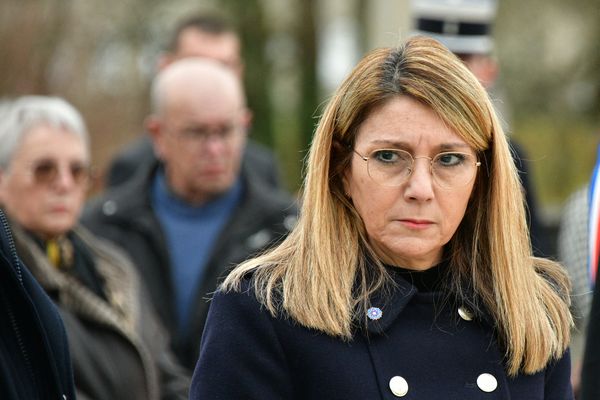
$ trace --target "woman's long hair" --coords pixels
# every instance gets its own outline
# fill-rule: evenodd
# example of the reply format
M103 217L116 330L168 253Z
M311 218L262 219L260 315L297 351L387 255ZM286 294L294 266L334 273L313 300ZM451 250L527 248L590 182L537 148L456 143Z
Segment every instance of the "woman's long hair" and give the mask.
M297 226L281 244L272 250L237 267L225 280L222 290L239 290L241 280L250 272L257 299L274 315L284 313L303 325L350 341L355 323L365 312L371 294L382 287L389 277L379 261L367 263L368 259L377 260L369 244L364 226L350 199L345 196L342 178L349 165L355 138L359 126L372 111L395 96L410 96L428 106L455 132L473 148L482 162L465 216L446 249L450 262L450 293L487 311L495 319L498 338L506 352L506 367L509 374L533 373L544 368L550 360L560 357L568 345L572 321L569 309L569 282L558 263L532 257L522 189L506 138L485 90L459 59L433 39L413 36L397 49L378 49L365 56L333 96L321 117L308 156L300 216Z

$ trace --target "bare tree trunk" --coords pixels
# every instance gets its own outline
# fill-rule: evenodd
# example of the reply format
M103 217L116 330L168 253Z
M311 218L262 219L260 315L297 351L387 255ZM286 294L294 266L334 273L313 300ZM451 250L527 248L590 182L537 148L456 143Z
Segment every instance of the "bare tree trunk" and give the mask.
M298 30L296 33L299 46L299 55L301 74L301 92L299 118L300 118L300 129L302 140L301 145L303 149L307 148L312 139L317 120L316 114L319 101L318 92L318 85L316 65L317 65L317 44L315 20L315 13L316 7L315 0L305 0L301 2L299 19Z
M253 113L253 120L251 134L254 139L269 146L273 146L272 117L272 111L268 87L271 74L271 67L265 56L264 48L268 37L268 31L265 24L261 1L255 0L238 1L234 0L225 0L225 4L238 23L238 29L241 37L245 63L245 83L249 106Z

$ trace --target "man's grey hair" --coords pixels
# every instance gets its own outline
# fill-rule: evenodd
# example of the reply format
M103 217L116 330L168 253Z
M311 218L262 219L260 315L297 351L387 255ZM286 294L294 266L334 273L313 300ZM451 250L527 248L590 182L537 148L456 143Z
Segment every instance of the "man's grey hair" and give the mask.
M42 96L25 96L12 100L0 100L0 168L7 169L13 157L24 137L34 128L43 125L66 130L82 138L89 151L89 136L81 114L70 104L62 98Z

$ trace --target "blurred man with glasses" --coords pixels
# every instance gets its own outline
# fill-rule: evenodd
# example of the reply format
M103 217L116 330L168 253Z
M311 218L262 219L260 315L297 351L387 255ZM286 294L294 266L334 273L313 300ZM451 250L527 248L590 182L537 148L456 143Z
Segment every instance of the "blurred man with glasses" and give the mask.
M214 60L231 69L242 80L244 75L244 64L241 53L240 39L236 31L225 19L213 14L200 14L190 16L184 19L177 24L164 52L159 57L157 63L157 70L162 70L174 61L189 57L200 57ZM156 159L149 136L144 134L115 156L106 174L105 181L107 188L128 183L137 172L143 171L155 163ZM281 187L280 172L274 154L264 146L254 141L249 139L244 151L243 162L259 172L256 176L266 183L275 187ZM252 111L246 109L248 127L252 119Z
M233 266L281 238L293 226L296 216L292 198L267 184L256 175L260 172L241 162L247 142L248 116L242 84L232 69L214 61L203 58L184 58L170 64L157 75L151 88L152 114L146 119L146 128L151 136L155 153L160 160L145 176L139 174L127 185L119 186L92 202L83 220L94 232L119 244L130 254L146 281L155 307L172 336L172 346L183 365L192 370L197 358L200 339L209 305L206 300L216 288L218 280Z

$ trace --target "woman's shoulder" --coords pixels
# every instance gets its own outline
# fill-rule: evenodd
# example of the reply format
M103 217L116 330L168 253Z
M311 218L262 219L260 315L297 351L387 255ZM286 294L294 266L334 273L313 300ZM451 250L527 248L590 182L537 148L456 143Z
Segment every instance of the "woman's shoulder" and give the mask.
M220 286L213 294L211 300L206 324L205 333L216 331L221 332L219 335L226 335L232 332L237 332L237 335L243 335L243 332L272 332L282 322L280 310L270 308L265 300L260 298L257 294L252 277L244 277L235 287L226 287Z
M259 302L256 295L256 289L253 280L254 272L250 272L235 280L234 282L229 282L226 284L221 284L212 295L211 300L212 304L217 303L227 305L232 305L237 304L240 306L258 306Z
M269 287L258 275L260 275L257 269L254 269L238 276L233 280L228 280L219 286L212 296L210 310L211 312L215 307L217 310L228 309L227 312L241 312L247 315L265 314L274 317L282 313L281 300L281 295L277 289Z

